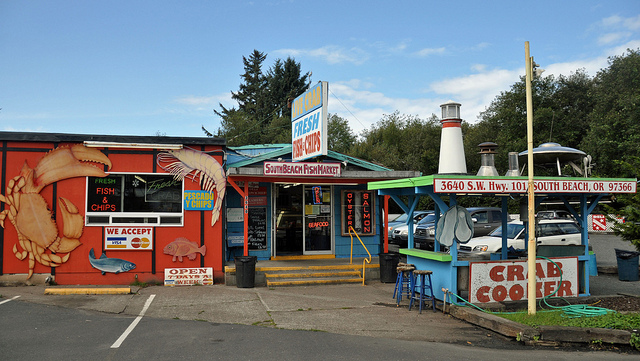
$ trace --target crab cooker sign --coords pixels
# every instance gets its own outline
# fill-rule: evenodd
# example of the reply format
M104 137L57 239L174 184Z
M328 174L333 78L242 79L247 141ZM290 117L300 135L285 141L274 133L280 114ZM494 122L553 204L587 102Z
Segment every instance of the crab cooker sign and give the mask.
M516 260L512 261L478 262L470 262L469 294L470 302L486 303L491 302L514 301L527 299L528 282L527 265L527 260ZM557 292L554 296L561 297L578 297L578 257L564 257L562 258L554 258L552 262L540 259L536 261L536 298L541 298Z

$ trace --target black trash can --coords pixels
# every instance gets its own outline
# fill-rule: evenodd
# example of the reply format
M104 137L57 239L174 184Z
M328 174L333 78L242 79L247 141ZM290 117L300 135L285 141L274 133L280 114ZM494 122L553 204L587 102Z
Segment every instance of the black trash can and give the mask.
M396 269L399 261L399 254L395 253L379 253L380 273L380 281L383 283L393 283L396 281L397 273Z
M619 281L639 281L639 258L640 254L639 252L616 249L615 248L618 270Z
M257 260L257 256L236 256L234 260L236 271L236 283L238 288L253 288L255 285L255 267Z

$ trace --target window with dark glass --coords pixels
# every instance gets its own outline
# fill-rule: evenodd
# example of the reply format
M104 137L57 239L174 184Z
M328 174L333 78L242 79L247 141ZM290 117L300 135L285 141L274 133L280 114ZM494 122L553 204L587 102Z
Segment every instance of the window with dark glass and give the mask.
M349 235L350 226L360 235L375 235L374 208L374 192L362 190L344 190L341 195L341 231L343 236Z
M128 174L110 174L106 177L87 177L87 206L86 225L123 224L131 225L142 224L174 225L182 223L182 214L183 186L182 181L176 181L172 175L162 174L126 173Z

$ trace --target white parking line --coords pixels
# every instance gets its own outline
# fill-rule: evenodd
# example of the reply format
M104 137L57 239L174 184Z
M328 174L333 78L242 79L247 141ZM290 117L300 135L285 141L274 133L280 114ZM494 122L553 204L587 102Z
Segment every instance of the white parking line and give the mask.
M20 297L19 294L18 296L14 296L13 298L5 300L0 302L0 305L8 302L12 300L14 300Z
M141 320L144 315L155 297L155 294L151 294L145 304L140 314L131 324L125 331L111 347L112 348L119 348L120 346Z

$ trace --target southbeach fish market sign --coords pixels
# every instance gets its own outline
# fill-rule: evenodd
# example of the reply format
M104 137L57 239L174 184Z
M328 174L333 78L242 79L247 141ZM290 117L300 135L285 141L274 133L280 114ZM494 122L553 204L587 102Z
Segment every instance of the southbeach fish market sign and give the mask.
M327 155L328 146L327 113L328 83L323 81L314 86L294 100L292 106L292 160L296 162L322 155Z
M265 176L304 176L339 177L341 173L340 163L313 163L303 162L299 163L285 162L264 162L263 167L263 172Z

